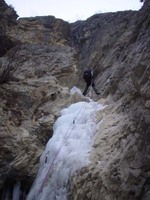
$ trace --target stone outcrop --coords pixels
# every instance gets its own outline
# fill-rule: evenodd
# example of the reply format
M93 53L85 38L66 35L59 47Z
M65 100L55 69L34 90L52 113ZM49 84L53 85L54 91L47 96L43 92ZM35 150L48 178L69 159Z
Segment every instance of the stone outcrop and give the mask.
M86 68L90 67L94 69L96 76L96 84L101 94L100 97L94 97L101 103L107 105L103 111L97 113L97 130L93 147L90 157L92 163L75 174L72 178L68 199L85 200L89 199L92 200L148 200L150 195L149 185L150 179L150 166L149 157L150 147L149 143L150 123L150 66L149 62L150 48L150 9L149 0L146 0L141 10L137 11L128 11L112 13L97 14L84 21L80 21L70 24L52 16L17 19L17 15L13 8L9 7L3 0L0 0L0 20L1 24L0 35L0 131L0 188L12 187L14 183L18 180L22 182L22 190L28 191L37 171L40 156L43 151L48 140L53 135L53 125L61 110L72 103L87 99L77 94L71 95L69 91L72 86L84 87L81 71Z
M44 149L47 142L53 134L53 125L55 121L60 114L60 110L74 102L80 101L83 98L76 94L71 95L69 91L72 86L78 81L78 76L76 56L76 51L70 45L70 25L66 22L60 19L56 19L52 16L20 19L15 22L12 16L13 22L9 21L10 17L6 18L6 25L3 39L6 38L13 43L4 51L2 42L0 45L2 52L0 60L0 113L0 122L1 136L0 149L1 153L0 160L0 187L6 188L11 189L17 180L21 181L22 186L22 190L28 191L35 177L39 163L39 159ZM6 7L2 16L5 18L6 16L5 10L12 9L5 4ZM4 41L9 45L7 40ZM70 87L65 87L69 85Z
M98 116L99 123L92 154L91 155L91 165L84 169L73 177L70 199L96 200L99 199L110 200L115 199L124 200L128 199L133 200L148 200L150 196L149 185L150 178L149 175L150 164L149 159L150 146L148 142L150 130L150 112L149 108L150 92L150 63L149 65L150 45L150 8L149 1L145 1L145 4L141 10L137 12L129 11L122 12L101 14L95 15L83 22L76 22L72 27L73 36L75 39L75 44L79 46L80 52L80 57L79 64L80 68L91 67L95 69L97 75L96 79L102 96L107 98L106 104L113 106L105 111L102 115Z

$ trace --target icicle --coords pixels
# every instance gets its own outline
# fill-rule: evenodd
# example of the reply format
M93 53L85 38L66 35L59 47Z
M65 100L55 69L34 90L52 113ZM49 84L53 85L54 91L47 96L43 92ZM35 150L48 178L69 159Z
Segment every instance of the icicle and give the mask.
M19 181L18 180L13 189L13 196L12 200L19 200L20 198L20 192L21 182Z

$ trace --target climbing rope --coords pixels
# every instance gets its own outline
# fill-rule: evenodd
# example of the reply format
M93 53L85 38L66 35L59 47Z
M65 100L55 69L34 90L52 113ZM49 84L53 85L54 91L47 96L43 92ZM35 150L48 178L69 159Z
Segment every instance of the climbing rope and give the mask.
M66 132L64 137L58 150L56 153L54 158L51 163L47 172L40 188L38 193L36 197L36 200L37 200L39 195L42 191L47 178L48 178L49 173L51 176L50 172L52 173L54 163L59 153L67 140L76 126L77 126L76 120L78 116L81 112L82 111L83 111L81 116L77 122L80 121L81 117L82 118L87 106L87 103L85 102L82 108L83 109L80 109L76 116L74 118L67 131ZM75 123L75 126L72 127L72 125L74 125Z

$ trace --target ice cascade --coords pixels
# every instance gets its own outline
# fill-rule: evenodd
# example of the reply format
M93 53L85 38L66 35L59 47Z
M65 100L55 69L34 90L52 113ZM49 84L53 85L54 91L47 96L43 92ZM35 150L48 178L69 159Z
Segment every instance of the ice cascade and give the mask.
M71 176L76 171L89 164L89 154L91 150L93 142L94 134L96 130L95 116L96 110L102 109L101 105L95 102L91 101L92 102L80 102L73 104L67 108L66 108L61 111L61 115L56 121L53 128L54 132L53 136L48 142L45 150L42 155L40 159L40 165L38 173L34 183L27 197L27 200L67 200L67 193L69 184L69 180Z

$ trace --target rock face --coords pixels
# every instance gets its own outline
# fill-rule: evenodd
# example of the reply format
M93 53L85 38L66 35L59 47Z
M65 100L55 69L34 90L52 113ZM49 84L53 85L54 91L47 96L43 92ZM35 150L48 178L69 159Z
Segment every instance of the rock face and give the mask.
M95 69L97 76L97 84L103 97L107 97L106 104L113 106L104 112L103 117L99 114L98 119L99 123L92 154L91 155L91 165L84 169L72 179L72 185L70 199L83 200L95 200L99 199L110 200L115 199L124 200L128 199L132 200L137 199L147 200L150 198L149 183L150 179L149 175L150 165L149 159L150 147L149 143L150 123L150 112L149 108L150 90L150 63L149 65L150 45L150 8L149 1L145 1L145 4L141 10L137 12L130 11L124 12L110 13L95 15L84 22L77 22L72 26L72 30L75 41L80 50L80 57L79 64L80 68L91 67Z
M0 179L1 195L5 187L10 190L16 181L21 181L22 189L27 192L36 174L39 162L39 158L44 149L47 142L53 133L53 125L61 109L75 102L86 99L76 94L71 95L68 90L75 85L81 88L85 86L81 78L83 69L90 67L94 69L96 76L96 84L101 93L100 98L96 97L99 102L108 105L102 112L97 113L97 130L93 147L90 158L92 163L73 176L68 199L85 200L89 199L92 200L149 200L150 194L149 186L150 182L150 162L149 158L150 154L149 136L150 130L150 59L150 5L148 0L145 1L144 5L140 11L128 11L113 13L97 14L84 21L78 21L72 24L63 21L52 16L17 19L17 13L2 0L0 0L0 78L0 149L1 153L0 160Z
M70 45L70 25L62 20L56 19L52 16L23 19L19 19L18 21L11 21L12 16L6 18L6 10L11 8L6 5L4 1L1 1L2 5L4 4L5 8L2 16L5 20L5 32L0 32L3 37L4 43L0 43L1 52L0 65L0 127L1 131L0 138L0 149L1 153L0 160L0 187L6 188L10 191L17 180L21 181L22 186L22 190L28 190L33 181L37 171L40 156L44 149L47 142L53 133L53 125L59 114L61 109L84 98L77 95L71 95L69 90L78 80L78 76L76 56L76 51ZM8 46L10 41L12 45ZM11 9L12 13L16 13ZM65 87L69 84L70 87ZM3 188L0 192L3 193Z

